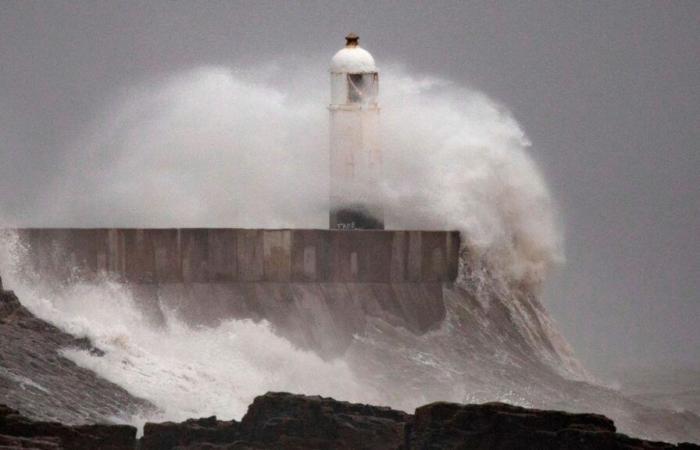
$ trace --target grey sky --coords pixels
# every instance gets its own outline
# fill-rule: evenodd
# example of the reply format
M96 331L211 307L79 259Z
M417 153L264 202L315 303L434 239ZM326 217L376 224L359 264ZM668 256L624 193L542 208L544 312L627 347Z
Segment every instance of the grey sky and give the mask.
M567 265L553 276L547 291L547 305L584 362L595 370L607 371L620 364L700 364L700 198L700 2L621 1L613 2L315 2L117 1L113 2L13 1L0 1L0 212L32 225L24 215L54 176L53 168L64 160L60 150L84 130L85 123L105 108L115 91L151 77L207 64L238 65L247 62L269 61L292 52L328 59L340 47L345 32L356 31L378 60L399 62L418 73L438 75L481 90L510 108L533 142L532 154L544 172L562 212L566 228Z

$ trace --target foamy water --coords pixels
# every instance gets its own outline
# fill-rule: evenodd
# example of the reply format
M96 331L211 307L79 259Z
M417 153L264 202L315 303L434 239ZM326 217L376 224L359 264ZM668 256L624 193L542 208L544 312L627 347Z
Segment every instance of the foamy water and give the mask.
M270 391L306 392L365 402L376 399L368 388L360 385L344 361L324 361L314 353L297 349L286 340L274 334L266 322L254 323L249 320L228 320L213 328L188 326L166 311L166 323L156 324L136 305L129 288L106 278L90 282L76 280L62 285L49 285L17 264L22 258L16 239L6 236L2 239L0 265L5 283L14 289L24 305L35 315L76 336L85 336L105 354L100 357L86 350L64 349L62 355L124 388L132 394L152 402L160 410L132 418L132 422L140 426L145 420L183 420L187 418L214 415L240 419L255 396Z
M138 426L147 421L175 420L212 415L240 419L255 396L272 390L330 396L342 400L387 405L408 411L431 401L442 400L465 402L506 401L527 406L543 406L553 398L561 398L563 393L543 395L541 374L560 372L568 376L581 376L583 369L565 359L570 356L568 345L556 342L557 331L537 322L545 315L530 313L537 304L536 300L518 298L493 280L483 280L478 283L462 281L467 294L461 288L445 290L446 320L434 330L421 335L390 323L375 315L368 320L369 327L362 335L358 335L345 354L331 360L324 360L315 353L296 348L286 339L276 334L266 322L255 323L249 320L225 320L213 327L192 326L183 322L175 312L162 308L165 321L153 320L137 302L128 287L106 277L91 281L76 279L58 283L32 273L26 261L26 250L15 234L8 233L0 241L0 269L7 285L14 289L25 306L37 316L76 336L87 336L104 354L73 348L62 349L63 356L124 388L133 395L150 401L157 409L132 416L129 420ZM520 310L505 303L529 302L527 310ZM315 316L295 318L300 324L324 318ZM302 310L300 314L316 314L310 310ZM196 296L186 300L197 303Z
M37 226L123 226L324 227L327 222L328 192L327 75L323 67L281 74L270 67L242 74L223 67L205 67L128 89L74 142L64 167L58 167L58 181L36 211L27 212ZM483 94L430 77L410 76L398 66L381 71L382 143L385 169L382 191L376 194L385 200L387 225L392 228L458 229L473 251L490 265L491 275L539 284L549 266L563 258L554 207L544 181L527 152L530 143L511 114ZM12 245L5 245L0 272L32 313L76 335L86 335L106 353L102 358L79 350L65 350L65 356L160 407L159 418L174 420L213 414L239 418L253 397L271 389L330 395L340 399L384 403L400 396L359 382L355 373L345 360L325 361L312 353L297 349L263 323L229 320L214 328L191 328L167 311L165 325L155 326L140 311L127 287L106 279L98 283L75 282L64 286L49 286L43 281L16 275L21 263L11 258ZM447 367L449 363L430 353L429 345L409 359L422 367Z
M65 164L56 168L56 183L46 190L44 199L24 212L24 224L0 215L11 226L148 227L326 227L328 206L328 84L326 67L306 63L302 68L271 65L243 72L221 67L204 67L125 89L65 152ZM556 211L543 178L528 153L529 142L522 129L506 109L483 94L436 78L411 75L399 66L380 66L381 144L384 161L383 185L377 194L385 205L387 225L392 228L453 229L463 231L463 237L514 277L541 280L551 264L562 260L561 236Z

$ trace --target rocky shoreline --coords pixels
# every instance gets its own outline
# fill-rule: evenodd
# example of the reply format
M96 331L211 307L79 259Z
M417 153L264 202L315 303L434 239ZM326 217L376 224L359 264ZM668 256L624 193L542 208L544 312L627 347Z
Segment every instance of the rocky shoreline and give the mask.
M413 415L383 407L343 402L328 398L280 393L268 393L256 398L241 421L221 421L214 417L190 420L180 423L146 423L143 438L136 439L137 429L127 425L87 425L69 426L54 422L34 421L5 406L0 406L0 449L81 450L164 450L325 449L540 449L629 449L700 449L697 445L684 443L676 445L635 439L616 432L614 423L604 416L528 409L501 403L467 405L439 402L419 407Z
M633 449L700 449L694 444L671 444L635 439L617 432L613 421L602 415L528 409L501 403L470 405L438 402L419 407L411 414L389 408L337 401L330 398L279 393L268 393L256 398L241 421L221 421L214 417L187 420L181 423L146 423L143 437L137 440L137 429L131 426L110 424L118 415L155 409L152 405L60 356L60 348L73 347L99 352L87 339L74 337L33 316L11 291L3 291L0 279L0 369L5 371L0 381L0 449L128 450L281 449ZM64 387L57 395L39 383L59 382ZM22 375L22 369L30 370L34 381Z
M90 370L80 367L62 355L61 349L80 349L101 355L101 350L94 347L89 339L76 337L35 316L23 305L12 291L3 291L0 278L0 404L20 409L31 419L45 421L58 422L70 425L113 422L118 418L125 419L141 412L155 411L155 406L144 400L132 395L124 389L100 377Z

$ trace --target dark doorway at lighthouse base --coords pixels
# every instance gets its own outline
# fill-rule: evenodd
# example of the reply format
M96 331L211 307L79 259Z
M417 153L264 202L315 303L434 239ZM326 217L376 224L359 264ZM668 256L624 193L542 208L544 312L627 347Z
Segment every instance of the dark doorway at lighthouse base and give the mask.
M376 211L382 211L378 208L369 208L365 206L356 205L334 209L330 212L330 229L377 229L382 230L385 228L383 218L381 212L377 215Z

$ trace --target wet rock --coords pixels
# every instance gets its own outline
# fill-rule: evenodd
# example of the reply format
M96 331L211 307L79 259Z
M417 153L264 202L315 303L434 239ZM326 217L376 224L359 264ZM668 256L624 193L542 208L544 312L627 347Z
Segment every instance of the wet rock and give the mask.
M292 449L379 449L402 448L405 437L405 426L410 421L411 415L388 408L342 402L317 396L306 396L283 393L269 393L255 399L241 423L217 421L215 417L197 420L191 420L181 423L146 424L140 450L163 450L176 448L189 450L202 449L265 449L269 448Z
M179 449L183 450L260 449L394 449L398 450L459 449L539 449L601 450L700 449L694 444L675 445L634 439L616 432L614 423L604 416L592 414L573 414L564 412L527 409L499 403L479 405L464 405L448 403L433 403L417 409L415 416L387 408L341 402L328 398L276 393L269 393L256 398L241 422L221 422L213 418L187 421L181 424L147 424L142 439L141 450Z
M33 315L18 299L12 291L0 290L0 401L23 412L30 419L46 421L58 421L72 425L99 422L111 422L116 417L127 417L142 411L147 411L155 409L148 401L134 397L122 388L101 378L91 371L80 367L62 355L62 351L69 348L84 350L96 356L104 355L102 351L98 349L86 337L76 337Z
M16 295L11 291L7 291L3 290L2 285L1 278L0 280L0 320L4 320L5 318L9 316L22 307Z
M602 449L665 449L678 448L674 445L638 440L617 433L613 422L604 416L592 414L575 414L558 411L548 411L528 409L500 403L492 403L480 405L462 405L450 403L434 403L416 409L413 429L410 434L410 447L417 449L472 448L505 449ZM686 448L700 448L694 446Z
M211 445L215 444L226 443L230 444L236 442L240 436L240 424L235 421L218 421L214 415L213 417L198 419L191 419L181 423L166 422L162 423L147 423L144 427L144 435L141 440L140 450L169 450L177 447L196 448L218 448ZM206 444L210 447L201 447Z
M23 449L55 450L59 450L63 449L58 438L29 438L1 435L0 435L0 449L6 450Z
M284 393L269 393L255 399L242 421L242 429L247 439L253 443L288 449L317 448L358 449L401 448L405 438L405 425L411 421L411 415L390 408L348 403L317 396L301 396Z
M136 428L125 425L89 425L69 426L54 422L33 421L21 415L15 410L0 404L0 448L16 449L27 448L79 450L132 450L136 448Z
M510 450L623 450L700 449L698 445L688 444L675 445L636 439L617 433L613 422L604 416L529 409L498 403L467 405L438 402L421 407L412 415L382 407L341 402L328 398L280 393L270 393L256 398L241 422L218 420L214 417L187 420L181 423L146 424L143 438L137 443L135 428L123 425L91 425L69 426L54 422L33 421L20 415L16 410L0 405L0 449L81 450L220 450L382 449L391 450L469 449Z

